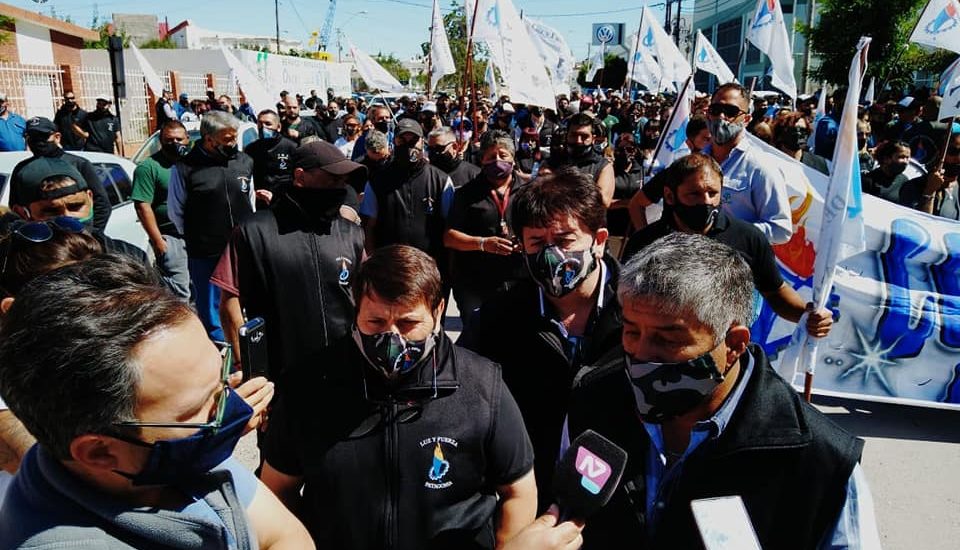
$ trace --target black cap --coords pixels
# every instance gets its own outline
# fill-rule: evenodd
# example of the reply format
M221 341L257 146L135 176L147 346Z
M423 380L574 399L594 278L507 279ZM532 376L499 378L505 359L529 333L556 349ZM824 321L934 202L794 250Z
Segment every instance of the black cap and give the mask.
M367 170L365 166L347 159L337 147L325 141L314 141L296 148L291 155L291 161L293 168L299 168L306 170L321 168L328 173L334 175L349 175L351 180L360 179L366 180ZM355 186L357 182L351 181L351 185Z
M35 157L23 166L19 173L19 178L14 182L18 187L17 193L11 195L17 195L21 207L40 200L51 200L88 189L86 181L76 168L61 158L49 157ZM68 186L46 191L42 188L44 181L57 176L66 176L72 179L77 183Z
M423 137L423 129L419 122L409 118L405 118L398 121L395 134L399 136L405 133L412 133L421 138Z
M48 136L53 133L58 131L57 127L50 119L43 117L33 117L26 122L26 132L29 138L31 136Z

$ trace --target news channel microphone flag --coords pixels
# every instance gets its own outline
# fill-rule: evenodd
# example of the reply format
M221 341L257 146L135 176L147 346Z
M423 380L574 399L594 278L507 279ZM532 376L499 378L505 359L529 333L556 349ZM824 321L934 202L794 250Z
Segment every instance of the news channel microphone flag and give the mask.
M442 77L456 72L456 66L449 45L443 21L440 10L439 0L434 0L431 27L430 56L430 89L435 90L437 84Z
M955 0L930 0L921 15L916 26L911 34L910 41L920 44L949 50L960 53L960 4Z
M797 87L794 72L794 64L790 39L786 27L781 7L780 0L758 0L754 16L750 22L746 38L770 59L772 71L771 80L772 85L794 99L797 97Z
M697 30L696 37L695 55L694 60L696 69L710 73L717 77L720 85L732 82L737 82L737 80L727 64L718 53L707 38L702 34L700 30Z
M858 104L854 101L847 101L844 105L839 127L833 168L825 194L823 212L813 273L813 304L818 309L825 308L830 297L838 262L863 250L863 222L860 186L860 173L857 140ZM809 401L809 393L812 387L819 340L809 335L806 329L806 313L798 323L792 339L793 344L785 353L782 372L791 376L785 379L793 380L797 372L805 372L805 394ZM860 97L863 76L866 71L870 37L861 37L850 66L848 77L848 97Z

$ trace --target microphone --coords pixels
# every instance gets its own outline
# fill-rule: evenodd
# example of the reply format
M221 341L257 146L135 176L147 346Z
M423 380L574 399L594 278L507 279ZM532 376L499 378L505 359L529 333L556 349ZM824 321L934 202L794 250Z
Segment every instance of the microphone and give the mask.
M556 469L553 482L553 491L560 510L560 522L571 518L584 520L604 506L610 499L618 486L625 469L628 457L625 451L601 435L591 430L586 430L574 440L563 456Z

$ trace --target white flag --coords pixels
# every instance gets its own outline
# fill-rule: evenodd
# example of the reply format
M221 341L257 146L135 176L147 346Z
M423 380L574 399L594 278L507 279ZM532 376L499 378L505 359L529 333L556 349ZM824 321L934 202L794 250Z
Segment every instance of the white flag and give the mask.
M817 309L825 308L833 286L835 268L840 260L864 249L863 235L862 197L860 186L860 173L857 141L858 105L856 101L847 101L844 105L838 131L833 169L824 197L823 218L821 223L813 275L813 303ZM806 332L806 313L797 324L793 341L797 343L786 352L781 368L786 367L788 377L792 366L794 375L800 371L813 375L815 369L818 341ZM871 38L862 36L849 70L848 81L848 97L860 97L863 74L866 70L868 50Z
M527 30L511 0L478 0L480 4L475 27L474 40L483 42L487 47L496 66L500 71L503 83L508 88L512 101L554 109L555 103L555 94L551 80Z
M602 45L600 49L596 50L589 60L590 64L590 68L585 77L585 82L592 82L599 70L604 67L605 59L605 47ZM602 83L597 84L602 86Z
M864 99L867 104L872 105L875 101L875 77L871 77Z
M444 76L455 73L456 69L454 61L449 45L439 5L439 0L434 0L431 30L430 58L431 62L431 79L430 88L435 89L438 81Z
M746 38L762 52L768 56L771 62L773 86L782 91L792 98L797 98L797 89L794 71L794 63L790 41L779 0L758 0L755 14L751 21Z
M631 36L630 40L632 47L630 58L628 64L628 81L632 80L652 91L659 91L661 85L663 80L660 67L652 55L644 48L639 45L636 39L639 33Z
M814 115L813 129L809 138L808 139L808 144L811 151L815 148L817 129L821 120L826 116L826 99L827 93L825 84L823 84L819 93L820 93Z
M942 74L940 78L940 84L938 88L938 95L942 96L942 101L938 117L941 120L945 118L952 117L960 115L960 58L957 58Z
M160 98L165 87L162 80L151 65L136 46L131 42L129 46L140 67L148 86L155 97Z
M573 53L562 34L555 29L539 21L526 17L523 19L529 35L550 74L555 90L559 93L567 92L574 78L573 67L575 62Z
M930 0L922 13L909 41L921 44L945 49L960 53L960 4L955 0Z
M644 6L641 17L639 49L655 58L661 74L661 82L658 87L662 90L677 90L679 85L691 74L691 68L685 56L681 53L651 12Z
M698 30L696 34L695 61L695 68L705 71L716 76L720 85L737 81L733 73L727 64L713 47L709 40Z
M495 76L494 65L492 61L488 61L484 77L489 89L489 96L494 102L498 96L499 98L499 88Z
M691 153L690 149L686 142L686 128L690 118L695 92L693 77L688 77L679 94L672 114L667 127L661 133L660 142L655 160L662 167L668 167L672 162L681 157Z
M402 85L396 78L380 65L371 57L360 50L351 43L349 49L357 70L361 77L370 89L389 92L400 92L404 90Z
M263 110L276 108L275 97L269 93L261 80L230 51L221 42L220 48L227 62L232 79L235 78L238 85L254 112L259 112Z

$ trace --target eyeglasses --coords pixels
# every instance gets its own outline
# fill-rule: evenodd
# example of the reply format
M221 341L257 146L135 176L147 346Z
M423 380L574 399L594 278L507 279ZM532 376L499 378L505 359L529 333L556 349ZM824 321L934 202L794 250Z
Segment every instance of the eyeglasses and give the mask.
M711 116L718 116L722 115L728 118L734 118L745 112L735 105L718 103L714 103L709 106L708 111Z
M68 233L80 233L84 231L84 225L74 217L60 216L50 220L38 221L18 221L11 224L9 233L5 240L16 237L35 244L46 242L53 238L55 228ZM0 280L5 280L8 261L12 251L13 242L12 240L6 251L0 271Z
M228 394L231 390L229 380L233 365L232 350L228 343L218 343L221 360L221 374L222 390L216 397L215 412L211 421L201 423L181 422L161 422L127 421L115 422L113 426L126 427L177 428L189 428L212 429L214 434L222 425L225 414Z

